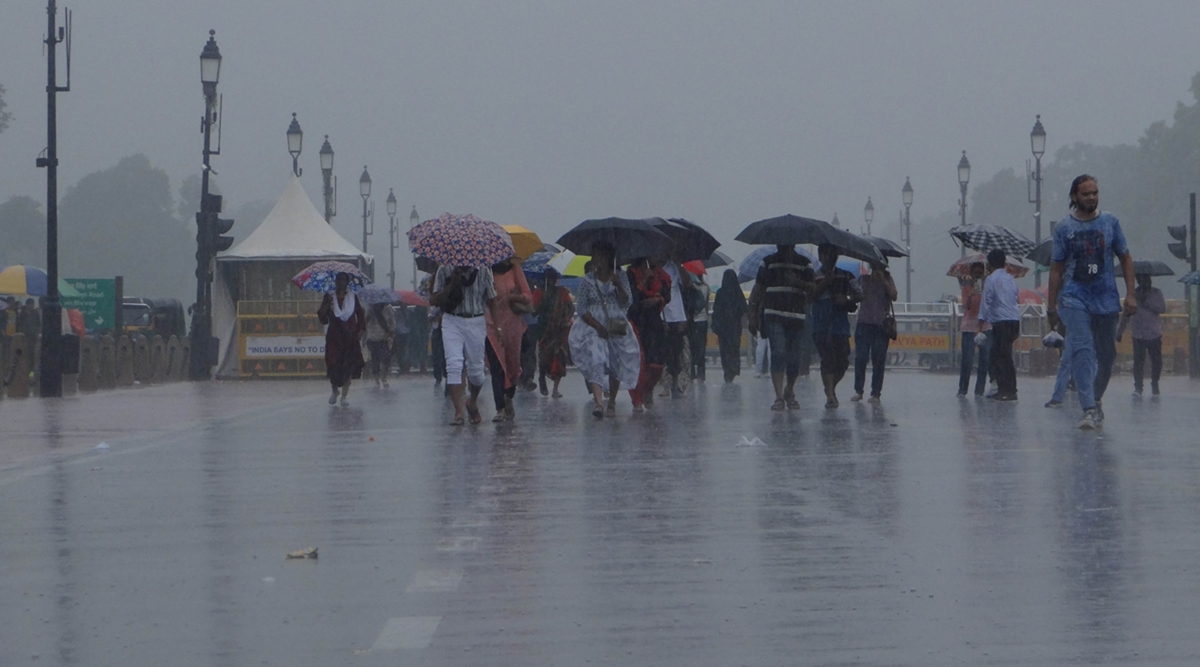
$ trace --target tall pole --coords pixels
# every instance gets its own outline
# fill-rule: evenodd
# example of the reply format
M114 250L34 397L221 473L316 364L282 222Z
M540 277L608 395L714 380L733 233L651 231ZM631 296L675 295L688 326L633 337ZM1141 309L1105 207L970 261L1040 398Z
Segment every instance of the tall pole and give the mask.
M911 229L910 208L913 202L913 196L914 192L910 182L910 178L906 176L906 180L902 190L902 202L905 208L903 225L906 257L906 303L912 303L911 282L911 278L913 270L911 263Z
M69 90L70 42L66 44L68 79L66 87L58 87L56 75L57 71L56 53L58 44L63 41L70 24L70 15L68 11L64 33L56 26L57 9L55 0L48 0L46 44L47 58L47 145L45 157L38 160L37 166L47 168L47 267L47 294L41 299L42 322L39 389L41 397L62 397L62 373L61 308L58 287L57 170L57 115L56 94Z
M324 143L319 152L323 181L324 211L325 222L330 223L335 214L334 205L334 190L332 176L334 161L334 152L329 142L329 138L326 134Z
M1200 377L1200 343L1197 339L1200 328L1200 305L1198 301L1198 294L1200 287L1190 284L1187 288L1189 319L1189 378ZM1197 215L1196 192L1191 192L1190 199L1189 234L1190 256L1190 268L1192 273L1197 270Z
M205 60L221 60L215 40L215 30L209 30L210 38L202 53L202 83L205 102L205 111L201 127L203 136L201 195L201 210L196 214L197 228L196 274L197 282L197 295L193 309L191 325L191 338L192 346L189 365L191 381L202 381L210 378L213 359L210 312L211 292L211 267L213 252L210 242L210 229L214 222L213 202L210 196L210 157L217 152L211 149L212 127L217 118L216 75L207 81L204 66Z
M410 232L418 224L420 219L414 204L410 216ZM417 276L416 255L413 256L412 277L412 290L417 291Z
M1035 204L1035 243L1039 245L1042 241L1041 208L1041 190L1042 180L1040 163L1045 151L1046 139L1046 133L1038 114L1034 126L1030 133L1031 149L1036 162L1036 168L1033 175L1036 190L1036 194L1030 201ZM1041 272L1035 269L1035 287L1040 287L1042 282ZM1027 160L1027 178L1029 173ZM1053 223L1051 229L1053 232Z
M960 199L960 226L966 226L967 196L967 191L970 173L970 164L966 156L966 151L963 149L961 158L957 168L961 192ZM966 245L960 245L960 257L965 257Z

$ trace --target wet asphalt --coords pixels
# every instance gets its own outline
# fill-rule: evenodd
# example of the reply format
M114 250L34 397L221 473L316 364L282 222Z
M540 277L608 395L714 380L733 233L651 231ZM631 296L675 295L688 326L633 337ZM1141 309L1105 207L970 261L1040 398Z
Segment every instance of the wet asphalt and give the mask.
M427 376L397 378L387 391L356 385L348 408L328 406L326 385L316 382L214 383L128 390L67 399L0 401L0 665L172 666L311 665L1196 665L1200 659L1200 383L1166 377L1162 397L1131 398L1129 376L1113 378L1101 431L1079 432L1077 404L1046 410L1052 380L1021 377L1019 403L955 398L956 377L902 371L888 374L881 405L851 404L847 380L838 410L824 410L817 377L800 379L800 411L771 413L769 381L744 375L733 385L711 383L635 416L622 394L616 419L594 420L577 373L563 381L563 400L518 393L516 421L493 425L487 389L483 425L449 428L450 408ZM317 546L319 559L285 560L287 552Z

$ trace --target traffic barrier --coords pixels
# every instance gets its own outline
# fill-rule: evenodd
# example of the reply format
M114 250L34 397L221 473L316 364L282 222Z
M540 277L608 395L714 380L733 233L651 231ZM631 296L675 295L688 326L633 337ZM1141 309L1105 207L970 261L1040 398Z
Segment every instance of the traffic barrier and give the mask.
M122 335L115 343L115 375L117 387L131 387L135 381L134 362L134 344L130 337Z
M181 381L183 379L185 370L182 364L182 357L180 343L179 339L175 336L171 336L166 343L166 361L167 365L166 374L166 382L172 383Z
M77 378L78 390L89 393L97 390L99 382L98 341L90 337L85 337L79 341L79 370Z
M150 348L148 339L144 335L138 334L133 334L132 338L133 354L133 373L135 381L141 384L149 384L152 376L152 370L150 356Z
M97 385L99 389L113 389L117 385L116 362L116 344L111 335L104 335L97 344Z
M3 380L7 390L6 394L8 398L27 398L30 394L30 376L32 369L32 355L24 334L18 333L10 337L10 349L7 367L3 369Z
M149 341L149 362L148 383L157 385L165 383L167 372L167 361L165 344L161 336L156 335Z
M180 381L186 381L190 376L191 339L186 337L179 340L180 348Z

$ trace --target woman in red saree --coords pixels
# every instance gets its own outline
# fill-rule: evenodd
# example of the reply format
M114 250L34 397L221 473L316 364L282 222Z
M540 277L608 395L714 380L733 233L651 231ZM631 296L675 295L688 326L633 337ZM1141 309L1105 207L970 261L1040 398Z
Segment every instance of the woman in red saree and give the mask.
M544 276L544 293L536 311L538 319L538 365L540 393L544 396L551 395L555 398L561 398L559 383L565 375L567 367L570 363L569 337L575 309L569 289L557 285L559 274L555 269L547 267ZM553 394L549 392L546 382L547 375L553 384Z
M345 408L348 404L347 397L352 379L360 379L365 365L360 340L365 328L365 311L349 288L350 274L339 273L336 278L334 293L325 295L317 312L319 321L326 326L325 339L325 361L327 372L332 388L329 404L336 404L340 390L341 404Z

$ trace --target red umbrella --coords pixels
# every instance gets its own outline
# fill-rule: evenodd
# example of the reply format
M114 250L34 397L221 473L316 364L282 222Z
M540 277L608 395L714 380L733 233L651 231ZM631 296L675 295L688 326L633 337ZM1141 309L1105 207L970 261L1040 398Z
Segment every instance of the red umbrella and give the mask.
M688 272L698 276L702 276L706 275L706 270L703 260L692 260L682 264L683 269Z
M1040 304L1044 303L1044 297L1037 291L1024 288L1020 288L1018 295L1018 304Z
M419 306L426 307L430 305L427 300L415 292L410 290L397 290L396 293L402 303L413 306Z

